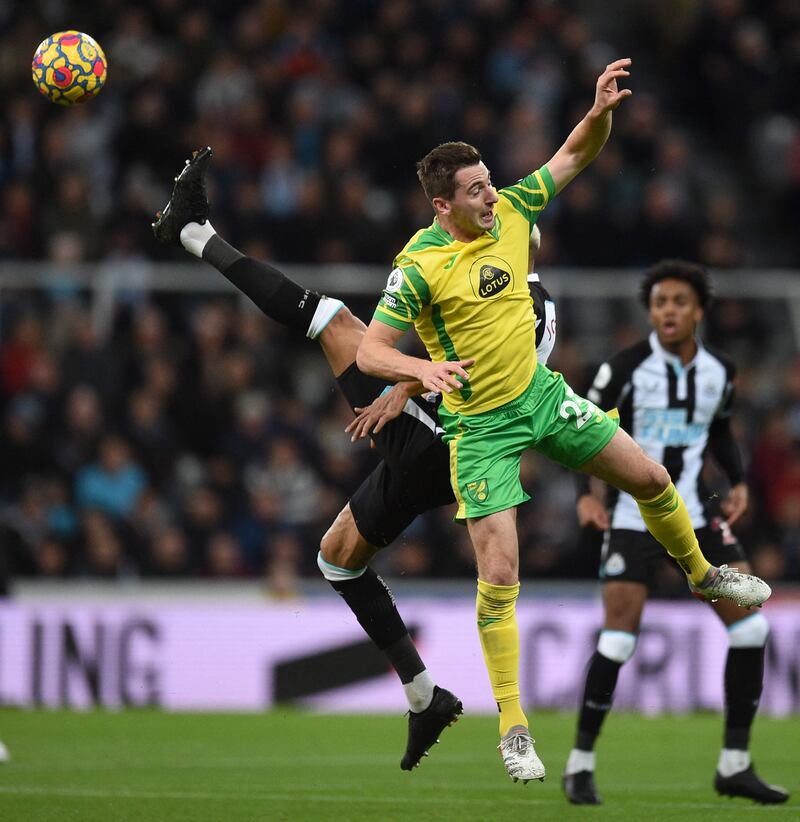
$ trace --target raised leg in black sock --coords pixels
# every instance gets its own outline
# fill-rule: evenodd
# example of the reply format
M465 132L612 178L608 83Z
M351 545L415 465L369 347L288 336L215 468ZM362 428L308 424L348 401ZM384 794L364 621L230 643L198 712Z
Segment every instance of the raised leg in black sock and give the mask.
M203 247L203 259L215 267L235 286L253 301L262 312L283 325L306 333L310 325L321 297L315 292L297 285L274 266L246 257L217 235L213 235Z

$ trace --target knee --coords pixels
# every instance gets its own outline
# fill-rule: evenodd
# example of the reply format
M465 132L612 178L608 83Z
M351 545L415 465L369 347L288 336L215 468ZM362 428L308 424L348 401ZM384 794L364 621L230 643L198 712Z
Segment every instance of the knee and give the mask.
M663 493L667 488L671 482L671 478L666 468L653 460L649 460L644 471L641 485L637 492L636 496L640 499L652 499Z
M366 541L359 532L347 506L340 514L322 538L320 544L319 559L332 567L347 571L363 571L369 563L377 549Z
M519 582L519 565L516 559L500 555L485 559L478 563L479 579L491 585L504 586L513 586Z
M320 551L317 557L317 565L323 577L331 583L339 583L351 581L362 576L368 569L364 567L355 570L346 568L329 562L325 559Z
M617 630L611 630L605 629L600 632L597 645L597 651L603 656L611 660L620 664L624 664L633 654L635 650L637 639L635 634Z
M320 547L319 556L325 563L341 568L349 568L353 558L353 553L352 546L348 546L347 542L337 537L332 526L325 534L320 541Z
M352 552L347 552L341 542L330 535L330 530L322 539L317 559L318 568L325 579L332 583L343 582L353 579L361 575L367 568L353 568Z
M518 574L509 568L505 570L499 570L486 573L480 575L479 579L491 585L508 587L517 584L519 581Z

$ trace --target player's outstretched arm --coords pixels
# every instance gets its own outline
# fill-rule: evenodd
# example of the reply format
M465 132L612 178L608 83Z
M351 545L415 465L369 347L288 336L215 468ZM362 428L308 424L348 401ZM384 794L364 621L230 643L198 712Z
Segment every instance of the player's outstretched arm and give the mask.
M396 347L406 330L396 328L373 318L359 346L357 357L357 367L365 373L383 378L391 382L410 381L419 381L427 390L450 393L455 389L460 389L462 385L458 377L468 380L469 376L465 369L474 364L474 359L451 362L433 362L401 353Z
M560 192L570 181L595 159L604 145L610 133L612 121L612 111L618 107L622 101L633 94L630 89L618 89L617 81L630 75L628 68L632 62L630 58L623 58L608 65L597 81L595 100L591 109L573 130L565 142L546 165L554 181L556 193Z

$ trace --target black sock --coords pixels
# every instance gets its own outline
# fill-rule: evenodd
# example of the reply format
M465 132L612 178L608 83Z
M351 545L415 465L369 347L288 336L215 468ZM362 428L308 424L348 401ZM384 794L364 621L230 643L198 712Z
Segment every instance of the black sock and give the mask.
M202 258L224 274L229 267L239 260L246 256L228 243L216 234L213 235L203 247Z
M410 635L406 633L398 641L383 650L399 677L402 684L410 683L416 675L425 670L425 666Z
M725 699L725 728L724 747L729 749L748 750L750 731L759 703L762 690L765 647L756 648L729 648L724 675Z
M379 649L384 652L404 684L412 681L414 677L425 669L406 627L396 608L392 594L382 579L369 566L362 575L354 579L343 581L329 581L332 586L343 598L366 633Z
M604 720L611 706L621 664L613 661L596 651L590 661L586 677L585 688L580 710L575 748L585 751L592 751Z
M263 313L282 324L306 333L321 298L317 293L301 287L289 279L274 266L246 257L217 235L213 235L203 249L203 259L215 267L241 291L252 300Z

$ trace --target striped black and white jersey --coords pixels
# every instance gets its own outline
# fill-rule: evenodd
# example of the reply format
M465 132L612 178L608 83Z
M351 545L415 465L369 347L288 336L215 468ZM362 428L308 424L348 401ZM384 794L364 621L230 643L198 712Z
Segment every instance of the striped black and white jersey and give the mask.
M665 466L684 500L695 529L706 526L710 518L707 493L702 480L702 470L711 432L722 422L727 433L733 398L734 366L728 359L710 350L697 341L698 350L693 360L684 366L678 357L663 349L653 331L649 338L617 354L600 367L587 397L605 410L619 409L620 424L653 459ZM612 529L646 530L636 503L630 495L610 488L609 506Z
M538 273L532 272L527 277L535 314L536 329L535 333L537 356L537 361L546 365L555 344L556 334L556 317L555 304L550 295L541 283Z

